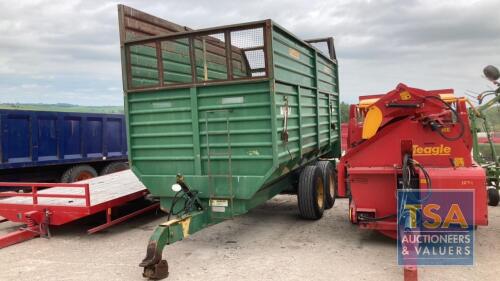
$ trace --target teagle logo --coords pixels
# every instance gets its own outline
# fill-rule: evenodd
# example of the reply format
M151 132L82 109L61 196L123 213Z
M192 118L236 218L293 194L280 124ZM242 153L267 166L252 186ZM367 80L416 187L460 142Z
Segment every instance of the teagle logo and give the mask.
M413 155L416 156L428 156L432 155L433 156L437 155L448 156L451 154L451 147L442 144L438 146L425 146L413 145Z

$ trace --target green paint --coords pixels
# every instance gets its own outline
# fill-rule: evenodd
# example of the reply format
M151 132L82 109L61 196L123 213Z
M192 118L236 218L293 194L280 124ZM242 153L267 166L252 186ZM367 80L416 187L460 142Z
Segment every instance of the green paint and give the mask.
M189 233L193 233L207 226L244 213L289 188L292 179L290 175L293 171L323 155L340 157L340 131L337 64L279 26L268 22L269 32L267 51L268 76L254 80L227 81L215 84L203 83L227 78L229 72L224 58L214 47L217 42L204 45L202 40L195 39L195 59L190 58L189 45L185 38L162 42L162 51L157 53L152 44L130 46L131 89L126 89L125 99L132 169L153 195L160 197L162 209L169 211L175 192L170 189L176 181L176 174L183 174L185 183L192 189L198 191L205 211L188 214L192 219ZM151 239L158 242L158 247L183 239L182 225L176 223L169 226L159 226ZM245 61L245 53L233 46L231 70L235 77L247 77L252 74ZM282 140L285 118L283 112L287 104L289 112L287 130L289 136L288 143ZM214 208L209 205L210 199L228 199L228 207ZM159 81L158 60L160 55L163 66L163 81ZM196 84L192 84L191 61L195 62L195 75ZM136 86L154 86L158 88L138 90ZM125 67L125 77L130 69ZM336 123L335 129L330 125Z
M469 116L471 127L471 134L473 138L473 159L485 168L488 186L494 186L498 189L500 189L500 160L498 155L496 146L491 137L490 132L492 132L491 126L486 114L487 110L497 105L500 101L500 95L497 94L494 98L481 106L475 107L475 112L473 109L469 109ZM480 155L481 150L478 141L479 124L482 124L482 129L487 135L490 156L490 160ZM500 87L496 92L500 91Z

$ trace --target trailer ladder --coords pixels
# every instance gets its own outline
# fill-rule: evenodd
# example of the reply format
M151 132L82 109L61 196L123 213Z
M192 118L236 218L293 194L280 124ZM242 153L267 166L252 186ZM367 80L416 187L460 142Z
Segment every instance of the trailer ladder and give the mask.
M207 161L207 172L208 182L210 213L211 218L217 220L231 219L235 216L233 210L234 196L232 178L232 157L231 140L229 116L231 111L222 109L224 110L217 110L205 111L205 127L206 139ZM209 116L219 113L223 113L225 117L225 129L221 131L217 130L210 131L209 126ZM217 157L227 157L227 174L212 174L212 168L213 158ZM222 152L212 152L210 145L210 136L216 137L217 136L225 136L227 147L226 151ZM218 178L226 178L228 187L229 195L221 196L217 195L216 180ZM224 215L227 213L226 208L229 208L229 216Z

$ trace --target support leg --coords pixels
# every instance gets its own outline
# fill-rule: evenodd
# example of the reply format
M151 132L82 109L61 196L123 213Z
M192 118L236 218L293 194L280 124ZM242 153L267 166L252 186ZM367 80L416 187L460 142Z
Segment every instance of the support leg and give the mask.
M143 260L138 266L144 267L143 276L144 277L152 279L160 279L167 278L169 273L168 270L168 264L166 260L162 260L162 253L164 248L168 242L169 232L169 227L161 226L157 227L148 244L146 256Z
M416 266L404 266L404 281L418 281L418 270Z
M165 246L181 240L202 229L208 225L208 217L206 211L198 211L180 218L171 220L158 226L151 237L148 244L146 256L140 264L139 266L144 267L143 276L152 279L162 279L169 276L167 260L162 259L162 253Z

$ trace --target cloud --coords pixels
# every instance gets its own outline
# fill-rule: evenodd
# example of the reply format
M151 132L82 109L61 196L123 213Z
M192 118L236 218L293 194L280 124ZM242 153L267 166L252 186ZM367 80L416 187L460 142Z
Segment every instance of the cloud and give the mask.
M500 4L497 0L473 1L403 1L393 0L371 1L306 1L292 0L238 1L232 0L210 1L147 1L131 0L122 3L174 22L196 28L207 27L270 18L304 39L331 36L335 38L340 70L340 84L342 99L354 103L359 95L388 92L400 81L420 88L455 88L458 94L462 94L468 89L478 91L486 89L488 84L481 76L482 67L488 64L500 65L500 18L498 14ZM119 50L116 2L91 0L83 1L40 0L36 1L0 1L0 101L39 102L62 102L92 105L122 104L120 55Z

